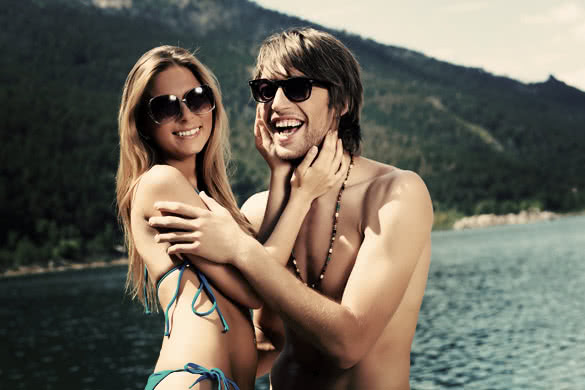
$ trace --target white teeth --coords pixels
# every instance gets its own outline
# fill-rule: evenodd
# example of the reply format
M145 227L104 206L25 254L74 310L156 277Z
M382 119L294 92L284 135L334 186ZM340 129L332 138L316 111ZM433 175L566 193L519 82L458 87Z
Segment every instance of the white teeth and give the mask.
M287 127L296 127L301 125L302 123L301 121L294 119L286 119L284 120L278 120L275 122L275 126L276 128Z
M176 132L177 135L182 137L194 135L199 132L201 128L199 127L197 128L186 131L182 131Z
M284 135L289 135L296 131L296 129L290 129L288 130L280 131L279 134Z

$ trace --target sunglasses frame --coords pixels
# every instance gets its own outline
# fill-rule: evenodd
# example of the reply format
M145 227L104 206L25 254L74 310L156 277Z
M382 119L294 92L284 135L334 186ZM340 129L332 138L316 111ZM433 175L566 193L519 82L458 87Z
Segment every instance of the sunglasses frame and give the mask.
M196 115L203 115L213 111L216 107L215 100L212 89L207 84L203 84L194 88L187 90L181 99L177 96L172 94L159 95L151 98L148 101L148 113L151 119L157 124L162 124L167 123L181 116L182 111L180 107L181 102L185 104L189 111ZM160 122L154 118L155 116L152 110L152 103L154 99L161 98L166 96L168 100L170 97L174 97L179 107L179 109L177 113ZM201 92L194 92L198 95L202 95L208 99L211 107L208 111L202 112L195 112L191 109L187 103L187 95L197 89L201 89Z
M326 81L314 79L302 76L297 76L282 80L274 80L263 78L251 80L248 83L251 89L252 96L257 103L270 103L274 98L279 88L282 88L284 95L292 102L299 103L308 100L311 96L313 85L327 88L332 84ZM287 85L296 80L302 80L308 83L309 89L306 97L299 99L293 99L287 92ZM259 99L260 93L255 93L256 87L260 82L264 82L276 87L274 95L271 99L263 100Z

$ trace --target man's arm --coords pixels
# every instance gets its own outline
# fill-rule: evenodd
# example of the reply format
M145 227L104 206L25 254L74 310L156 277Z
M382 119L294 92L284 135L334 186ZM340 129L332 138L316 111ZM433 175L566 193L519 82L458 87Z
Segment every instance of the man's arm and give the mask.
M160 213L154 206L155 202L162 200L178 202L182 202L193 207L206 209L205 205L182 174L176 169L167 165L156 165L142 177L136 201L142 205L143 211L140 212L145 220L161 218ZM205 274L223 293L239 303L251 308L261 308L261 302L256 294L238 270L231 266L225 266L207 261L197 256L190 254L183 254L191 260L193 264ZM150 259L149 265L162 261L163 257L168 257L167 249L170 244L162 242L154 237L148 237L142 240L147 249L142 251L141 255ZM150 223L149 234L155 236L156 232Z
M375 342L394 314L405 292L418 260L429 241L433 217L431 201L425 185L415 173L402 172L396 178L379 180L368 200L369 205L378 205L373 210L363 207L366 212L364 238L340 303L335 302L307 287L292 274L272 260L269 254L256 240L243 239L245 248L237 253L232 262L241 271L260 295L267 306L274 310L293 331L337 361L340 367L348 368L358 363Z
M276 312L265 306L254 311L254 324L257 343L258 356L257 371L256 376L259 377L269 373L274 362L284 347L285 337L284 326L281 319L274 313ZM257 231L262 231L261 225L264 229L265 238L262 242L266 240L266 236L270 235L286 203L285 197L289 195L273 187L275 177L271 177L271 190L253 195L242 205L241 210L246 217ZM268 205L272 202L272 208L270 211ZM282 202L279 208L278 202ZM270 195L274 195L271 200Z

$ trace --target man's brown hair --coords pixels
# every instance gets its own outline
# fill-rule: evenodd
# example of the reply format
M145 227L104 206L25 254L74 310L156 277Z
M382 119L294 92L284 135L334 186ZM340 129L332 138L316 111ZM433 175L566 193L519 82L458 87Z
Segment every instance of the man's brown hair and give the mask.
M359 121L361 109L363 102L363 90L360 74L360 67L356 59L347 47L331 34L311 28L292 28L282 32L271 35L262 44L259 50L254 78L258 79L263 74L271 74L283 77L292 77L291 72L296 70L309 78L328 82L329 100L329 107L340 113L347 107L347 112L340 117L339 128L339 137L343 143L344 149L354 154L360 153L361 131Z

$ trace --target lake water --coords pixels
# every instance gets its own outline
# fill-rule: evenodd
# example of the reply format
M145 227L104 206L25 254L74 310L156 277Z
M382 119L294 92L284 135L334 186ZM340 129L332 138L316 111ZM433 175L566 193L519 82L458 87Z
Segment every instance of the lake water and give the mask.
M457 389L522 389L539 390L585 389L585 217L580 216L536 224L494 227L478 230L439 232L433 233L433 256L427 289L413 346L411 380L412 390ZM125 267L107 268L0 279L0 389L77 389L81 390L142 389L157 357L163 331L162 316L144 316L141 306L129 301L123 294ZM265 381L259 381L257 389L266 389Z

